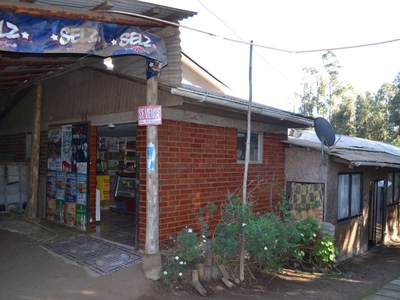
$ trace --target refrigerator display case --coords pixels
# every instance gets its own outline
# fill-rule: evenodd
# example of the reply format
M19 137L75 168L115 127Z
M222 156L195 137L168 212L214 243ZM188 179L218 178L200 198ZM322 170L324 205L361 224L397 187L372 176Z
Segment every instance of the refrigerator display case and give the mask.
M117 181L114 200L116 205L117 210L132 212L136 212L136 202L138 187L138 182L136 178L136 174L132 173L124 173L120 172L122 173L117 173Z

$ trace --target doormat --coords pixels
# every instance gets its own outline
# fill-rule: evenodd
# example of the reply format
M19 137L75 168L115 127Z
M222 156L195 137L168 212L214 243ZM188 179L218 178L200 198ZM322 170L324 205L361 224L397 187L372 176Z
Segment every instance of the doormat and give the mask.
M43 247L61 256L69 259L81 265L89 268L99 274L104 275L114 272L137 263L141 261L141 254L132 250L89 236L81 235L63 241L47 243L43 245Z

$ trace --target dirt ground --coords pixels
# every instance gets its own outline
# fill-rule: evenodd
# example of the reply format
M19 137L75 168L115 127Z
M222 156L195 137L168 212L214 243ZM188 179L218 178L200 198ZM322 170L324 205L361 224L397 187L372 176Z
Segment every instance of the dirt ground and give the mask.
M244 284L231 291L227 290L220 282L211 282L205 285L210 294L209 298L220 299L295 299L303 300L314 299L322 299L326 300L335 299L363 299L391 281L400 277L400 242L385 246L381 245L362 255L355 257L337 265L337 275L331 275L313 274L301 272L296 272L292 270L284 270L282 273L274 275L255 274L256 280L250 278L246 280ZM188 288L189 284L183 282L181 286L177 285L170 287L171 290L175 289L191 297L195 294L192 289Z
M39 235L39 239L31 239L38 236L34 233L24 235L0 226L0 272L0 300L19 299L29 299L33 300L42 299L101 299L160 300L203 299L185 282L168 287L161 282L154 282L146 279L141 272L141 265L137 264L104 276L99 276L80 266L53 255L41 247L48 236ZM352 299L363 299L391 281L400 277L400 243L387 246L379 246L372 251L342 263L337 266L341 274L334 276L325 276L314 274L298 273L288 270L274 276L270 275L254 274L257 280L248 280L240 286L233 290L226 289L220 281L213 281L205 285L210 294L209 299L233 300L240 299ZM63 228L53 226L58 235L55 240L62 240L78 233Z

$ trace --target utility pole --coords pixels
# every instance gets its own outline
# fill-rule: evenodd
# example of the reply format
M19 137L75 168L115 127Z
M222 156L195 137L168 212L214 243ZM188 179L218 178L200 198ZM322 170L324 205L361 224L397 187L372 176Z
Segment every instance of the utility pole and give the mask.
M37 205L38 183L39 158L40 136L41 110L42 94L42 83L38 82L36 85L36 95L34 107L34 126L32 134L32 148L30 162L29 190L29 195L26 214L29 219L33 219L37 217Z
M147 150L146 159L147 163L146 180L146 227L145 250L142 260L142 270L144 274L148 279L157 280L161 278L161 268L162 270L161 254L159 251L159 211L158 176L158 125L148 125L146 129L147 131ZM157 105L158 99L158 78L160 70L158 62L155 62L156 66L157 74L147 80L147 105L152 106Z
M250 50L249 73L249 102L248 106L247 127L246 147L245 158L245 164L243 184L243 209L247 202L247 185L248 169L250 157L250 147L251 125L251 119L252 97L252 58L253 46L253 42L251 39L250 44ZM240 256L240 261L239 278L242 282L244 279L244 263L245 245L245 241L244 234L242 229L241 247Z

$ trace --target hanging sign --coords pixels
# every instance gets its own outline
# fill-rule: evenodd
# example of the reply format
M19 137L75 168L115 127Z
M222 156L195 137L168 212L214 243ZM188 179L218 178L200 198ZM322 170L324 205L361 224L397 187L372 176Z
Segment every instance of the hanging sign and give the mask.
M162 106L158 105L154 106L139 106L138 109L138 125L140 126L155 125L161 125L162 123Z
M0 12L0 50L5 51L31 53L77 53L95 55L106 57L131 54L144 56L148 59L160 62L163 68L167 63L166 47L163 38L157 36L134 26L124 26L116 24L74 20L70 19L62 19L38 17L28 15ZM148 74L148 79L153 76Z

